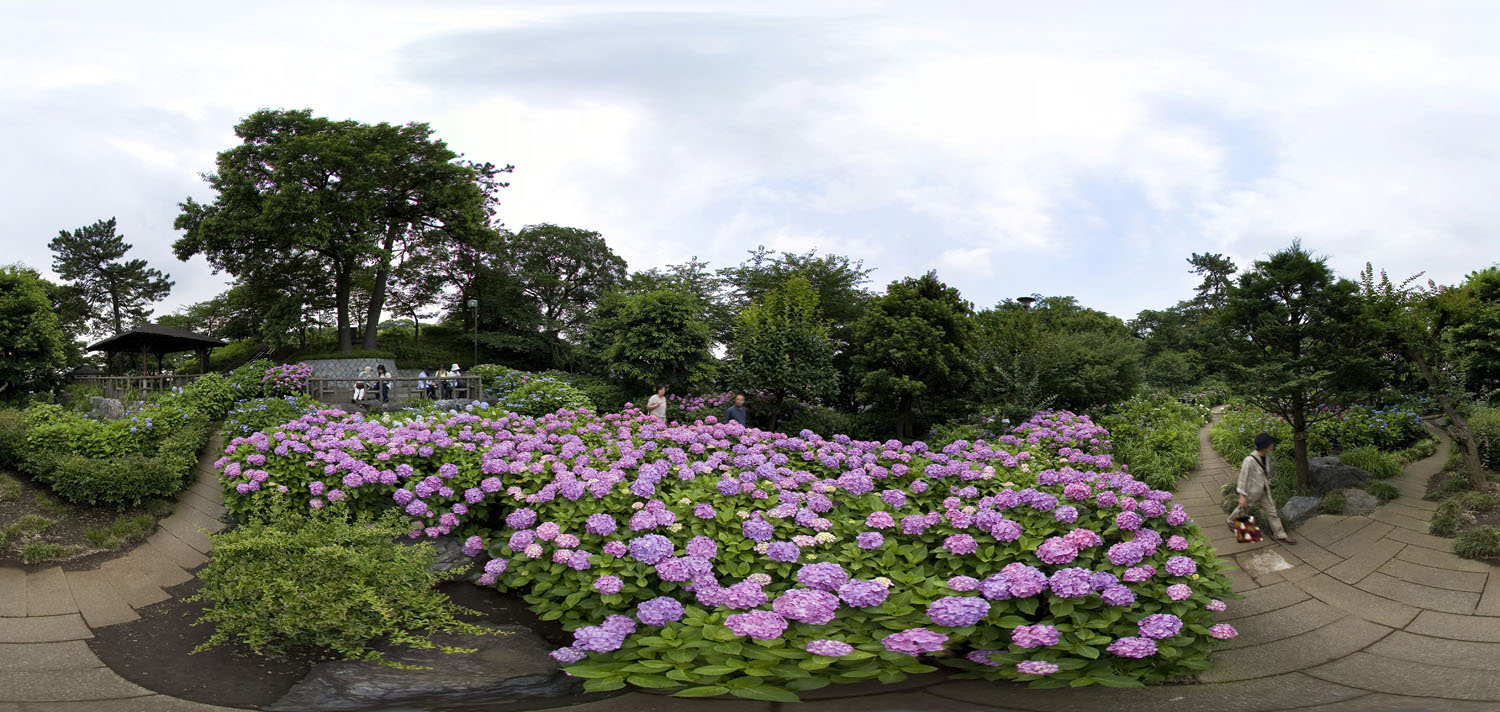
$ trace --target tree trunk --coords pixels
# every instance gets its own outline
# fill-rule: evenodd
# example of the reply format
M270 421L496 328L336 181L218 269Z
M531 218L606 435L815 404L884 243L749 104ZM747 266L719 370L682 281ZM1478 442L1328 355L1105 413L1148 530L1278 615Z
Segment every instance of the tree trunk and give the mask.
M1471 429L1446 384L1430 365L1424 354L1414 348L1406 353L1416 366L1432 392L1449 421L1448 431L1459 447L1462 454L1466 473L1473 488L1477 490L1485 490L1488 485L1484 470Z
M912 410L914 403L913 397L909 393L900 397L898 401L897 426L897 437L905 441L910 441L913 437Z
M350 304L352 287L351 282L351 270L344 264L339 264L335 270L336 304L338 343L338 350L343 353L349 353L353 351L353 344L350 321Z
M419 317L415 309L411 312L414 328L414 335L413 342L416 343L420 342L420 324Z
M388 229L382 248L381 262L377 270L371 292L369 308L366 323L366 330L363 341L363 348L367 350L377 349L378 327L384 303L395 240L402 226L398 224L392 224Z
M1307 428L1305 404L1298 402L1293 405L1292 419L1294 447L1294 459L1298 486L1307 490L1312 488L1307 443Z

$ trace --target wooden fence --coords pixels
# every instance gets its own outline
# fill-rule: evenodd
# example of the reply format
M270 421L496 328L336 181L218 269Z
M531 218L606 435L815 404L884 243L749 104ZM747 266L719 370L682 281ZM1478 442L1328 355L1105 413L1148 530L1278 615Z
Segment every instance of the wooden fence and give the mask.
M199 376L193 375L117 376L91 375L79 375L71 377L70 382L74 384L97 386L101 389L103 397L124 400L142 400L150 394L183 387Z
M394 402L402 402L414 400L461 399L481 399L483 394L481 377L468 375L441 377L395 377L362 379L367 386L364 397L365 402L385 399ZM307 393L319 401L332 405L354 402L356 384L362 381L358 378L337 378L313 377L308 380Z

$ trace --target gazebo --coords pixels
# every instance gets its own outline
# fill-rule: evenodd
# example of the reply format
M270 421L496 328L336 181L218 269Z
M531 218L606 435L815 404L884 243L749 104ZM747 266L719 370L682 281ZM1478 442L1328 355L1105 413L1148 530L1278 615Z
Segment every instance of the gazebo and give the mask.
M142 374L146 371L148 355L156 354L160 370L164 354L193 351L197 353L201 374L208 371L208 355L211 348L225 346L225 342L186 330L155 324L144 324L96 343L88 347L88 351L103 351L110 357L117 353L140 354Z

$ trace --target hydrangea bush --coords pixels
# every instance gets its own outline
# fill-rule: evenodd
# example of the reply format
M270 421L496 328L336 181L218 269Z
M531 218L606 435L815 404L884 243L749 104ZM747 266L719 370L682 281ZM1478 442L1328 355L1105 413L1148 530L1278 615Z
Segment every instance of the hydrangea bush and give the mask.
M1172 497L1116 469L1104 448L1109 434L1085 417L1065 412L1042 413L992 441L957 441L935 452L924 445L770 433L710 419L674 427L636 411L606 415L566 410L536 418L492 411L372 419L333 410L307 414L280 427L231 440L218 464L230 510L248 512L290 505L324 508L332 501L359 511L398 507L410 518L412 537L458 536L479 565L478 582L520 592L544 619L561 620L575 640L553 654L595 691L631 685L669 689L682 696L731 694L755 699L793 700L797 691L869 679L892 682L943 664L973 676L1052 686L1098 684L1130 686L1205 670L1211 644L1235 632L1210 620L1232 593L1208 542Z
M286 364L275 366L267 369L261 381L261 391L265 397L284 397L305 393L308 381L313 375L313 368L307 364L300 362L296 364Z
M1308 431L1308 451L1311 456L1331 455L1362 447L1374 447L1382 451L1398 450L1428 436L1421 423L1420 406L1411 403L1383 408L1358 404L1347 406L1323 405L1316 410L1333 414L1310 425ZM1283 443L1291 443L1291 426L1279 417L1256 407L1238 406L1227 410L1210 431L1210 441L1217 453L1234 463L1251 450L1254 436L1261 432L1268 432Z

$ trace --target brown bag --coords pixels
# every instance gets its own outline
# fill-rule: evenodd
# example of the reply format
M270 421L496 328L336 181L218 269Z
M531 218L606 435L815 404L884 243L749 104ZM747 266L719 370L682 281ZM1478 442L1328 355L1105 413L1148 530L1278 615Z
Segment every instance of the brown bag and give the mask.
M1250 543L1261 542L1263 538L1261 531L1256 522L1254 516L1235 520L1233 524L1236 540L1241 543Z

